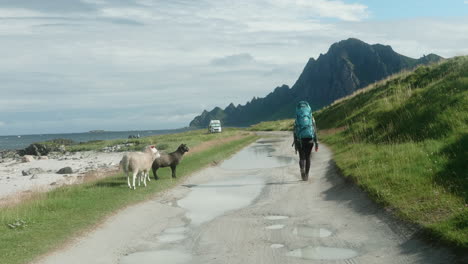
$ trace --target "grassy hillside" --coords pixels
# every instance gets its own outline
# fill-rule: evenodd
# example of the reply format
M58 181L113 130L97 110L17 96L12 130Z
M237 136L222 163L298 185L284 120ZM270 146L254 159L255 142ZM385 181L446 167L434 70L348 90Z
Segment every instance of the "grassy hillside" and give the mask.
M423 66L412 72L405 72L372 85L313 114L319 129L319 138L333 149L336 162L345 176L351 178L377 201L393 211L402 218L423 227L428 237L462 248L468 248L468 57L457 57L432 66ZM293 119L279 121L263 122L250 128L252 130L287 130L292 128Z
M319 128L326 133L320 138L330 145L334 151L336 162L346 176L352 178L378 201L395 210L403 218L425 227L432 236L460 247L468 248L468 78L468 57L458 57L436 65L420 67L412 73L405 73L379 83L366 91L341 101L321 110L315 117Z

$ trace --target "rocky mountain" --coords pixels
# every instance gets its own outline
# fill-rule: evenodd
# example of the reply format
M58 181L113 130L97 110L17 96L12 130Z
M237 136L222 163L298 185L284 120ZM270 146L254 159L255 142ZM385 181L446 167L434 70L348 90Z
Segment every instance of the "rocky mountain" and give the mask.
M355 91L400 71L413 68L418 65L431 63L439 61L442 57L432 54L415 59L398 54L389 46L378 44L371 45L357 39L350 38L333 44L326 54L322 54L316 59L310 58L295 84L291 88L286 85L278 87L264 98L255 98L243 105L234 106L232 103L224 109L217 107L210 111L205 111L190 122L190 127L206 127L211 119L220 119L223 125L232 126L246 126L260 122L294 117L294 105L301 100L307 100L315 111L338 99L351 94Z

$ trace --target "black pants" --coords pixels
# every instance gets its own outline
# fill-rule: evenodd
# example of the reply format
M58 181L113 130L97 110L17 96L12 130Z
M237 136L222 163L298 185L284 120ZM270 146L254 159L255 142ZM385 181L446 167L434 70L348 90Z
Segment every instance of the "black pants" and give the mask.
M304 169L307 176L307 178L309 173L310 167L310 159L312 148L313 150L314 143L313 139L309 138L303 138L299 141L296 141L296 145L299 153L300 159L299 164L301 169Z

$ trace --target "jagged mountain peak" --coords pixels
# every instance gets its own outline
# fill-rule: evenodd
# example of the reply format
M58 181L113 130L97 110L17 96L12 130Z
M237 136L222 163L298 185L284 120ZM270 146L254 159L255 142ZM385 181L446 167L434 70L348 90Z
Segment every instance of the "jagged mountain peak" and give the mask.
M399 71L412 68L420 64L425 64L438 61L443 58L434 54L429 54L419 59L415 59L398 54L391 46L380 44L369 44L355 38L350 38L331 45L326 54L321 54L317 59L309 58L301 74L295 84L291 88L287 85L278 86L264 98L255 97L244 105L239 105L235 107L232 103L223 110L218 107L209 112L196 117L189 126L205 127L211 119L221 119L224 125L239 126L247 126L258 122L292 117L294 113L293 109L297 101L307 100L313 109L318 109L331 103L335 100L353 93L353 92Z

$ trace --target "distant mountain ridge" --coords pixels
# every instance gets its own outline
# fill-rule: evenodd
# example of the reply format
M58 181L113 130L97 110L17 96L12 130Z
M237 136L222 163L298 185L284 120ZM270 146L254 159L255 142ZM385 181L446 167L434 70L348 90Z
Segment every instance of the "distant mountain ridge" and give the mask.
M280 86L263 98L255 98L243 105L235 105L231 103L224 109L217 107L210 111L204 111L190 122L190 127L206 127L211 119L220 119L225 126L246 126L260 122L293 117L295 103L301 100L307 100L315 111L331 103L335 100L351 94L357 90L391 75L406 69L410 69L422 64L437 62L443 58L434 54L430 54L417 59L410 58L397 53L389 46L378 44L371 45L357 39L351 38L332 44L326 54L320 54L317 60L310 58L295 84L291 87L284 85Z

